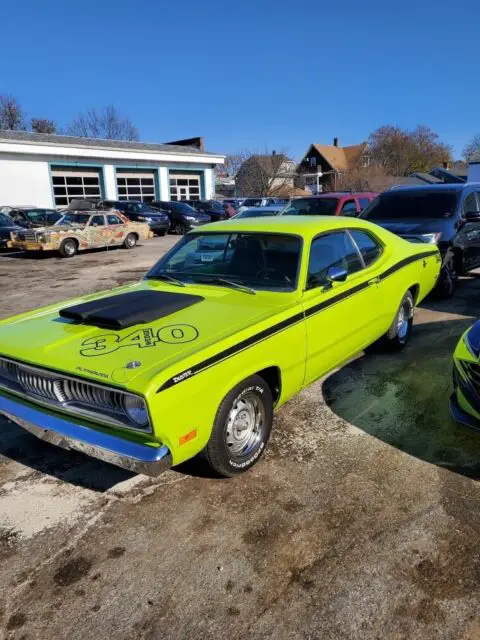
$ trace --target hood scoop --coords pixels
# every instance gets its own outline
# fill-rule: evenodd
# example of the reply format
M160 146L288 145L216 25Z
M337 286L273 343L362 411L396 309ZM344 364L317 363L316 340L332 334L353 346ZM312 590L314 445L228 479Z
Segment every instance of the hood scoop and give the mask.
M151 291L147 290L120 294L64 308L58 312L61 317L85 324L107 329L120 330L136 325L150 322L172 314L203 300L202 296L176 293Z

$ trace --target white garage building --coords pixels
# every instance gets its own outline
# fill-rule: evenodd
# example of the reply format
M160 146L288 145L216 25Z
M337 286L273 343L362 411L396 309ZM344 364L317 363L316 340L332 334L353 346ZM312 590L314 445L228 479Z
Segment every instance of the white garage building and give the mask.
M205 152L200 138L169 144L155 144L30 133L21 131L0 131L0 206L13 206L32 205L40 207L65 207L71 200L86 197L98 197L115 200L131 199L148 201L159 200L208 199L214 197L215 183L215 165L224 163L224 156Z

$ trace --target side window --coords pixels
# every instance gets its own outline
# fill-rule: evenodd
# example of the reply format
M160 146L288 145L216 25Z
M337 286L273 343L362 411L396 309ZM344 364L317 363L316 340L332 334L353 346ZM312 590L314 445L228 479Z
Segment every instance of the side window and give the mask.
M463 205L463 214L465 214L469 212L473 212L478 210L476 195L473 191L466 198Z
M307 279L307 288L311 288L324 285L328 282L326 276L330 267L337 267L346 269L349 275L363 269L363 267L360 257L349 236L344 232L338 232L321 236L313 240L311 246Z
M357 209L357 208L355 200L347 200L343 205L341 209L341 214L348 213L356 213Z
M104 226L105 224L104 216L96 215L92 217L90 221L90 226L95 227Z
M368 198L359 198L359 203L361 210L365 209L368 205L370 201Z
M372 237L363 231L351 230L350 233L360 252L364 261L366 267L370 266L382 253L382 248L380 244L375 241Z
M107 215L107 223L110 225L114 225L123 224L123 222L118 216L111 214L109 215Z

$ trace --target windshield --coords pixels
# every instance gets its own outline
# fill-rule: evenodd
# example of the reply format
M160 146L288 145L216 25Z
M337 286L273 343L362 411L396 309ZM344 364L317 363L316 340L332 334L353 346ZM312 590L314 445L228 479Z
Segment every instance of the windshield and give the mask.
M338 198L310 198L298 198L293 200L281 211L280 215L334 215L337 207L338 202Z
M76 224L81 225L86 225L90 219L90 215L86 214L74 214L70 213L66 214L55 223L57 225L72 225Z
M183 214L196 216L198 215L197 211L192 207L186 203L182 202L171 202L172 209L177 212L179 213L183 213Z
M127 212L134 213L145 213L154 214L157 212L147 205L143 203L134 203L130 202L128 203L122 203L121 209Z
M13 221L7 216L4 214L0 213L0 226L10 226L10 227L14 225Z
M278 214L279 210L274 210L262 208L253 208L251 209L247 209L239 213L234 216L235 219L242 218L247 218L269 216L273 216Z
M224 234L202 233L188 234L163 258L152 269L146 276L152 278L168 275L184 282L205 282L212 281L216 278L224 278L239 284L244 284L254 289L275 290L293 290L296 286L297 276L301 253L301 239L293 235L247 232Z
M403 191L399 189L384 193L377 197L358 217L371 220L424 218L437 219L449 217L454 211L456 207L457 191L439 191L413 190Z

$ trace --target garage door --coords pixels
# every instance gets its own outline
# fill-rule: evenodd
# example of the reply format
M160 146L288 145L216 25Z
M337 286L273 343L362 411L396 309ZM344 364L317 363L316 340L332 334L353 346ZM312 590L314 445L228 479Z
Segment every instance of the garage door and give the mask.
M185 200L200 200L200 174L183 174L170 171L170 198L172 201Z
M98 198L102 197L101 188L101 178L99 169L82 167L71 167L53 166L51 172L55 206L60 207L67 206L72 200L87 197L94 197Z
M116 177L117 183L117 192L119 200L139 200L149 202L155 200L157 195L155 191L155 176L153 170L135 171L117 171Z

